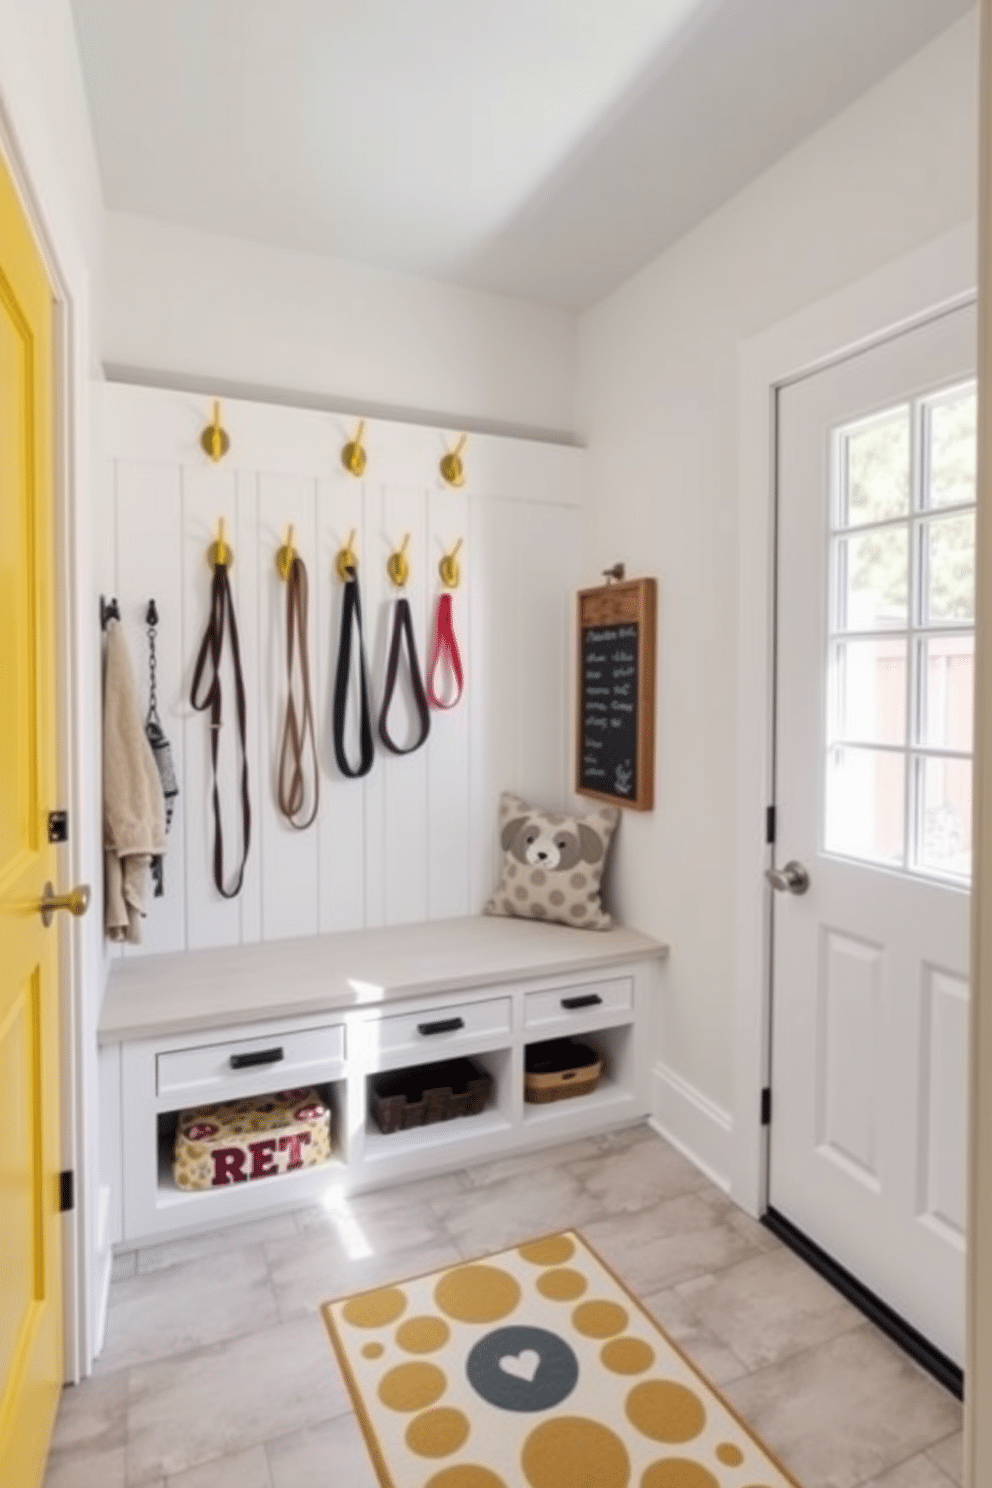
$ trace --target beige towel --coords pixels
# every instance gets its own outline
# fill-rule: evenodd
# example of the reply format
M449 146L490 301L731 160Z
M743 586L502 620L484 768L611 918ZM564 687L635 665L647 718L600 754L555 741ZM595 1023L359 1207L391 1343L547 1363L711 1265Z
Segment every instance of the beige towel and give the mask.
M165 850L165 807L160 778L144 729L138 702L134 676L120 623L112 619L107 624L104 679L103 777L103 809L106 876L105 895L105 928L110 940L140 942L140 919L148 913L150 859Z

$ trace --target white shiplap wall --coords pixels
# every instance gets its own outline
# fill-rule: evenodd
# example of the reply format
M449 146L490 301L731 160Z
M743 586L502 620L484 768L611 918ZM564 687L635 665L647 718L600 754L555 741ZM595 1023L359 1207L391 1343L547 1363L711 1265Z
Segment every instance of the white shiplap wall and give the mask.
M198 438L210 411L208 399L187 393L109 384L103 389L104 511L99 538L102 589L117 595L144 706L147 693L146 605L153 595L158 606L159 711L174 751L181 793L168 844L165 899L152 902L142 951L165 952L478 912L491 887L495 864L495 822L499 790L510 787L552 806L568 799L571 781L571 693L574 592L578 584L582 453L575 449L491 436L472 436L465 452L466 486L454 491L438 475L438 461L457 433L376 420L366 428L367 470L361 482L342 469L339 452L355 425L335 415L233 400L222 406L231 452L215 467L201 452ZM334 763L329 716L343 592L333 563L351 528L356 528L366 639L377 718L391 606L385 559L409 531L410 597L422 666L426 666L442 554L462 536L462 583L454 598L456 628L468 677L462 702L450 712L433 711L428 744L408 757L393 756L378 744L372 773L360 782L341 778ZM235 556L232 573L247 692L253 836L242 895L226 903L213 888L208 723L188 703L193 665L208 611L210 576L205 553L222 515ZM276 762L284 703L285 590L273 560L291 522L311 580L310 632L322 798L317 823L303 834L284 824L275 805ZM230 855L238 823L233 753L228 753L225 845ZM226 747L233 747L233 689L225 687Z

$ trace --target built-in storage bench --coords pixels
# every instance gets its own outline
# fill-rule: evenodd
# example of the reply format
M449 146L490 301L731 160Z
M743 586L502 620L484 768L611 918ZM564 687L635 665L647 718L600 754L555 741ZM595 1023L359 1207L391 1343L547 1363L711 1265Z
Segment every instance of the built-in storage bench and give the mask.
M205 1224L229 1223L274 1208L311 1202L335 1189L351 1192L633 1122L648 1111L647 1061L659 963L667 947L633 930L589 932L519 920L478 917L153 957L124 957L113 966L99 1027L104 1121L109 1122L104 1181L109 1211L108 1240L126 1247ZM177 1113L191 1106L306 1085L318 1087L334 1113L331 1163L198 1192L182 1192L173 1184L170 1163ZM466 1055L493 1078L489 1102L479 1113L383 1134L372 1119L367 1082L375 1073ZM524 1050L530 1042L575 1034L603 1054L603 1077L591 1095L539 1106L524 1103Z

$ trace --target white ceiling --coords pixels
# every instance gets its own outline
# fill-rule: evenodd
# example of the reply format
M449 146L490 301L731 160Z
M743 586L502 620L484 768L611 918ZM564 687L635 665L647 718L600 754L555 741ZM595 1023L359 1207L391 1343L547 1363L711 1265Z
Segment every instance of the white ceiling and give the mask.
M620 283L780 156L970 8L974 0L72 0L107 207L564 306L584 307Z

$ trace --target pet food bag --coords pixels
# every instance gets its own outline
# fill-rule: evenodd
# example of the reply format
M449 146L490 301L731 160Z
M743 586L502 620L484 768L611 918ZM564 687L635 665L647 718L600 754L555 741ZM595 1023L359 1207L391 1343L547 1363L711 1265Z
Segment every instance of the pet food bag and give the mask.
M173 1160L173 1175L178 1189L194 1191L242 1183L327 1162L332 1150L331 1111L315 1087L306 1087L193 1108L179 1113Z

